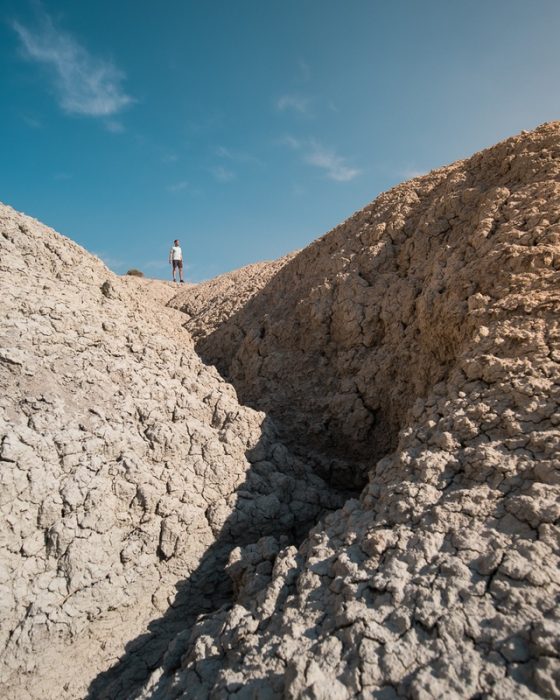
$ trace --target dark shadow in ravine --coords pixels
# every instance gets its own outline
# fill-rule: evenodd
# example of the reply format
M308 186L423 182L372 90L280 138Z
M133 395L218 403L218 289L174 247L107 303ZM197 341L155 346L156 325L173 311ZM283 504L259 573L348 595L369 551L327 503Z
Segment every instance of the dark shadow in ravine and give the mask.
M238 309L228 298L190 318L184 325L193 331L197 352L205 363L212 365L235 387L241 403L265 412L277 424L281 441L302 458L315 463L318 474L336 488L352 488L359 492L367 482L369 470L385 455L395 450L403 420L418 398L424 398L435 384L444 380L455 359L456 349L452 326L435 343L428 315L434 314L432 294L427 292L440 267L426 267L416 272L410 244L438 196L446 191L447 174L431 174L432 184L421 191L409 187L406 202L398 191L379 199L294 256ZM452 224L436 236L424 237L426 256L446 255ZM417 322L419 298L427 308L423 323Z
M350 229L344 224L306 248L287 263L254 296L206 336L195 337L197 351L204 362L215 367L235 387L241 403L265 412L276 424L278 437L314 476L324 478L325 502L320 505L315 501L300 509L294 523L282 527L279 517L255 510L251 521L239 517L249 506L250 495L269 493L281 498L281 508L289 512L292 501L302 499L302 493L280 495L269 468L261 469L258 462L250 466L245 483L240 487L236 507L194 573L178 584L175 600L164 615L150 623L148 632L127 643L123 658L92 682L87 700L133 699L152 671L162 665L167 674L178 668L188 644L190 629L197 618L232 602L232 588L225 569L229 553L236 546L250 543L266 535L286 535L291 543L299 543L324 510L341 506L347 498L357 495L366 482L370 467L394 449L402 417L416 398L397 349L386 347L384 323L380 314L374 314L361 334L368 333L368 342L356 342L350 362L346 345L331 337L332 306L346 249L356 256L357 264L344 272L342 284L351 271L353 282L381 307L386 276L406 277L407 272L394 263L394 249L388 236L366 242L376 246L376 255L360 254L364 244L350 220ZM380 365L365 388L353 381L365 359L369 361L381 347L389 365ZM410 207L406 226L412 231L431 200L427 196ZM292 467L276 465L276 472L293 473ZM348 428L344 421L357 410L357 415ZM246 362L262 363L248 372ZM298 304L307 304L304 314L298 314ZM356 215L366 220L370 213L365 211ZM378 216L372 208L371 220ZM270 451L270 444L260 446Z
M255 542L262 536L286 536L289 543L298 545L324 512L338 508L351 494L335 492L325 484L319 497L316 476L305 491L304 485L309 468L289 457L284 465L278 457L278 443L270 439L271 429L263 430L261 441L246 454L251 465L247 472L245 480L238 490L236 505L221 530L214 544L207 550L195 571L187 579L177 582L175 598L166 612L149 624L148 631L127 643L122 657L112 667L98 675L90 685L86 700L121 700L133 698L139 693L152 671L163 665L166 675L178 668L189 641L191 627L199 616L213 612L232 602L232 584L225 570L229 554L234 547ZM257 497L269 494L277 498L280 504L278 513L272 515L258 506ZM292 478L283 480L284 486L279 488L279 473ZM291 508L296 502L304 505L308 499L307 508ZM280 523L288 518L293 519L290 525ZM266 419L269 429L272 423ZM258 453L259 461L253 459ZM266 457L262 459L263 449Z
M310 245L286 263L255 295L207 334L194 335L196 351L205 363L215 367L224 379L234 386L241 403L264 412L274 420L281 440L296 454L315 465L316 473L335 488L350 488L359 493L366 483L369 470L378 459L395 448L401 414L392 410L385 394L378 391L374 403L352 380L364 357L374 351L359 341L350 349L331 337L331 322L336 284L327 281L337 279L339 259L331 253L347 244L342 225ZM354 271L353 275L372 288L365 272ZM326 247L330 254L323 254Z

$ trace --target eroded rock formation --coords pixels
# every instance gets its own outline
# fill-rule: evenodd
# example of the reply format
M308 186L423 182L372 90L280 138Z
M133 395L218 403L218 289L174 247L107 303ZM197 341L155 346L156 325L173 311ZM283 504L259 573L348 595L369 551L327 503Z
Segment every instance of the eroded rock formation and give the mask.
M289 261L256 296L230 317L229 322L217 327L209 313L207 323L199 313L196 317L197 351L234 383L243 402L261 408L277 420L286 439L314 451L337 481L347 484L354 475L361 486L371 465L396 446L398 433L414 403L445 377L472 343L474 328L486 323L475 307L484 308L515 291L513 280L523 294L522 274L540 264L535 244L550 245L546 232L533 241L540 218L547 218L540 199L551 200L557 180L557 126L542 129L537 136L512 139L471 158L394 188ZM550 270L548 263L542 260L539 269ZM540 274L532 283L541 283Z
M285 437L337 461L337 484L367 470L368 482L360 497L318 524L300 548L283 548L265 577L257 572L270 558L256 546L233 551L228 567L237 587L237 604L198 621L180 669L173 674L155 673L144 697L173 696L327 698L558 697L560 693L559 632L560 402L560 126L557 122L507 141L464 161L394 188L288 262L255 297L217 329L211 324L197 345L204 358L217 364L236 386L242 400L261 407L277 419Z
M257 293L261 291L282 267L294 257L295 252L276 261L256 263L223 275L192 287L187 287L172 295L168 305L183 312L188 319L183 324L195 342L217 329L227 320L242 309Z
M468 159L396 187L294 257L249 268L183 291L169 303L184 312L161 307L173 292L167 284L116 278L97 260L47 228L5 207L0 211L3 335L0 368L4 391L0 400L3 537L2 576L3 691L9 697L74 697L105 698L467 698L560 698L560 537L560 123L512 138ZM44 267L40 271L27 263L39 255Z
M0 579L2 667L2 696L17 698L81 698L98 672L107 671L123 653L125 644L135 639L115 669L91 690L94 696L114 697L131 691L163 654L170 640L201 612L214 609L229 599L231 585L222 568L233 545L255 541L265 533L281 535L295 542L324 509L342 504L340 495L333 493L277 440L273 425L261 414L239 405L234 390L195 356L189 335L181 329L181 313L163 308L172 285L114 276L101 262L45 226L6 207L0 207L0 283L2 291L2 329L0 359L1 574Z

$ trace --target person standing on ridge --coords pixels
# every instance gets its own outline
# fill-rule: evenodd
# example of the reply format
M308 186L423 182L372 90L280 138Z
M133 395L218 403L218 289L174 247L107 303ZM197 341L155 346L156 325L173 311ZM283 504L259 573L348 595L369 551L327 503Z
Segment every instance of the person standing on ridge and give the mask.
M176 270L179 270L180 283L184 283L183 274L183 261L182 250L179 243L179 240L174 240L174 243L170 251L169 256L169 262L172 266L172 274L173 282L176 282Z

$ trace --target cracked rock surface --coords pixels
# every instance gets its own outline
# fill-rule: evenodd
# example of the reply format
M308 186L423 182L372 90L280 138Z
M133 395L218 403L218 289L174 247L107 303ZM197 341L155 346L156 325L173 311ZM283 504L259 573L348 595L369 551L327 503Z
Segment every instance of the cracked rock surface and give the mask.
M295 252L275 261L255 263L194 286L186 288L171 296L168 306L182 311L187 317L184 326L196 342L218 328L246 305L274 276L282 267L295 257Z
M398 698L560 698L560 538L560 123L552 123L510 139L468 159L396 187L287 262L247 303L217 325L210 315L205 335L203 315L197 318L197 349L233 382L242 400L264 409L278 421L282 436L323 456L323 469L336 483L367 481L360 496L319 521L298 549L268 535L231 551L226 569L234 585L234 602L196 621L179 662L155 670L139 698L361 698Z
M0 391L0 593L1 695L5 698L75 698L90 697L127 697L167 653L181 656L181 642L175 637L200 614L217 608L231 597L232 584L223 571L232 547L253 542L264 535L281 537L285 546L299 539L322 512L340 506L344 501L278 440L273 424L263 414L239 405L234 389L196 356L189 334L181 328L182 313L164 307L174 290L171 284L115 276L96 258L39 222L0 205L0 284L1 288Z
M554 266L557 241L558 124L550 124L531 134L508 140L473 157L394 188L291 259L246 303L217 328L212 310L188 319L186 328L196 323L196 346L201 356L234 383L242 402L262 409L276 420L286 441L307 448L307 455L323 461L325 474L336 483L362 487L375 461L397 447L399 433L416 401L425 398L438 383L446 380L471 349L481 355L484 343L493 348L495 335L483 336L475 347L475 332L492 333L499 317L519 329L518 317L535 316L533 327L516 330L518 341L507 335L495 342L525 350L524 337L534 331L538 313L545 314L536 300L550 294L555 285ZM539 311L515 309L529 291ZM188 289L180 297L187 312ZM211 283L213 289L219 288L219 278ZM469 377L476 375L472 362Z

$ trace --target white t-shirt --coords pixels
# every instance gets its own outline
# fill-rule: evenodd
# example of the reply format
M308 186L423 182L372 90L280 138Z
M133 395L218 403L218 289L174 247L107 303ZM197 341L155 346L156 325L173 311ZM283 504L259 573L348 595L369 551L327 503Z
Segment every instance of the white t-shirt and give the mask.
M182 251L180 246L173 246L170 252L172 261L173 260L182 260Z

